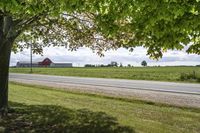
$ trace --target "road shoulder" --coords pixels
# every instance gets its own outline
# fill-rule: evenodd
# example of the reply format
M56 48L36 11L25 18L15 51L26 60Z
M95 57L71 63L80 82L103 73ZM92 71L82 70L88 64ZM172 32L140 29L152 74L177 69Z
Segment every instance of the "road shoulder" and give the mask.
M192 107L200 108L200 97L199 95L183 94L174 93L162 92L149 91L145 90L129 89L118 88L110 87L106 87L83 85L57 83L53 83L46 81L47 82L41 81L36 81L32 82L31 80L25 80L19 79L21 80L15 79L10 79L10 81L15 82L26 84L35 85L39 85L56 88L59 89L71 91L78 91L84 93L101 94L109 96L119 97L126 98L142 100L146 100L148 101L161 103L173 105L177 106Z

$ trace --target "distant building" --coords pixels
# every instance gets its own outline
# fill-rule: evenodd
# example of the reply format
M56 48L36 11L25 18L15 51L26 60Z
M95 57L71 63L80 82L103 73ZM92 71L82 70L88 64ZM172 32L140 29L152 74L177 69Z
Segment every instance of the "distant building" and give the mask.
M72 67L73 66L72 63L56 63L52 62L49 58L45 58L43 61L39 62L34 62L32 63L32 67L52 67L57 68ZM16 67L31 67L31 63L30 62L26 62L22 61L24 62L17 62Z
M53 63L49 58L45 58L42 62L38 62L39 66L44 67L49 67L51 63Z
M72 63L51 63L50 66L51 67L61 68L66 67L72 67Z
M16 67L31 67L31 66L30 62L26 62L22 61L24 62L17 62ZM39 64L34 62L32 63L32 67L39 67Z

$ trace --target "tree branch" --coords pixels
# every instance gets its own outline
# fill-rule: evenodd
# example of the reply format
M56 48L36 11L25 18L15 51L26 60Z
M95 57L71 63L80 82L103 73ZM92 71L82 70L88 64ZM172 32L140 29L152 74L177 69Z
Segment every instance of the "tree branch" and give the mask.
M36 15L26 20L15 20L16 26L15 24L16 29L20 29L20 31L24 31L26 28L31 27L32 24L38 20L43 16L47 15L48 14L43 12L41 13Z
M62 15L66 16L67 17L71 17L83 22L91 23L91 21L84 19L82 19L76 16L76 15L64 13Z

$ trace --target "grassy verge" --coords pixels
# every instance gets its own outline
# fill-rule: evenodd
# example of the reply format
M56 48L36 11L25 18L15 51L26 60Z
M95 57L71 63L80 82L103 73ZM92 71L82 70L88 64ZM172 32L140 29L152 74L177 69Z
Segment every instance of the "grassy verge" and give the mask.
M200 130L200 109L181 108L162 104L154 104L152 103L134 100L120 99L103 96L78 93L73 93L71 92L46 89L39 87L29 86L11 83L10 86L9 100L11 105L15 108L15 112L6 119L0 121L0 130L20 132L59 132L63 131L71 133L80 133L85 132L90 133L131 133L135 132L148 133L169 133L173 132L180 133L198 133Z
M35 68L33 69L33 73L38 74L57 75L66 76L73 76L88 77L109 78L127 79L148 80L168 81L183 82L200 82L200 67L136 67L132 68ZM19 73L28 73L30 72L30 68L12 68L11 67L10 72Z

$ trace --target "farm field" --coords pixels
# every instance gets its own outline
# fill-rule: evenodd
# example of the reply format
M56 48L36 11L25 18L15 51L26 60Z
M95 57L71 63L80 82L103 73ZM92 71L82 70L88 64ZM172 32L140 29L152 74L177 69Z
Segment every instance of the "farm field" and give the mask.
M10 83L9 100L10 105L14 108L14 111L9 115L7 119L0 120L0 131L7 132L61 132L61 131L77 133L83 132L92 133L130 133L180 133L198 133L200 129L200 109L179 107L149 102L130 99L117 98L94 94L56 90L45 87L12 83Z
M163 81L184 82L200 82L200 67L140 67L122 68L106 67L104 68L99 67L95 68L33 68L33 73L36 74L61 75L59 76L72 76L87 77L108 78L126 79L143 80L150 80ZM10 72L17 73L28 73L30 72L30 68L12 68L11 67Z

